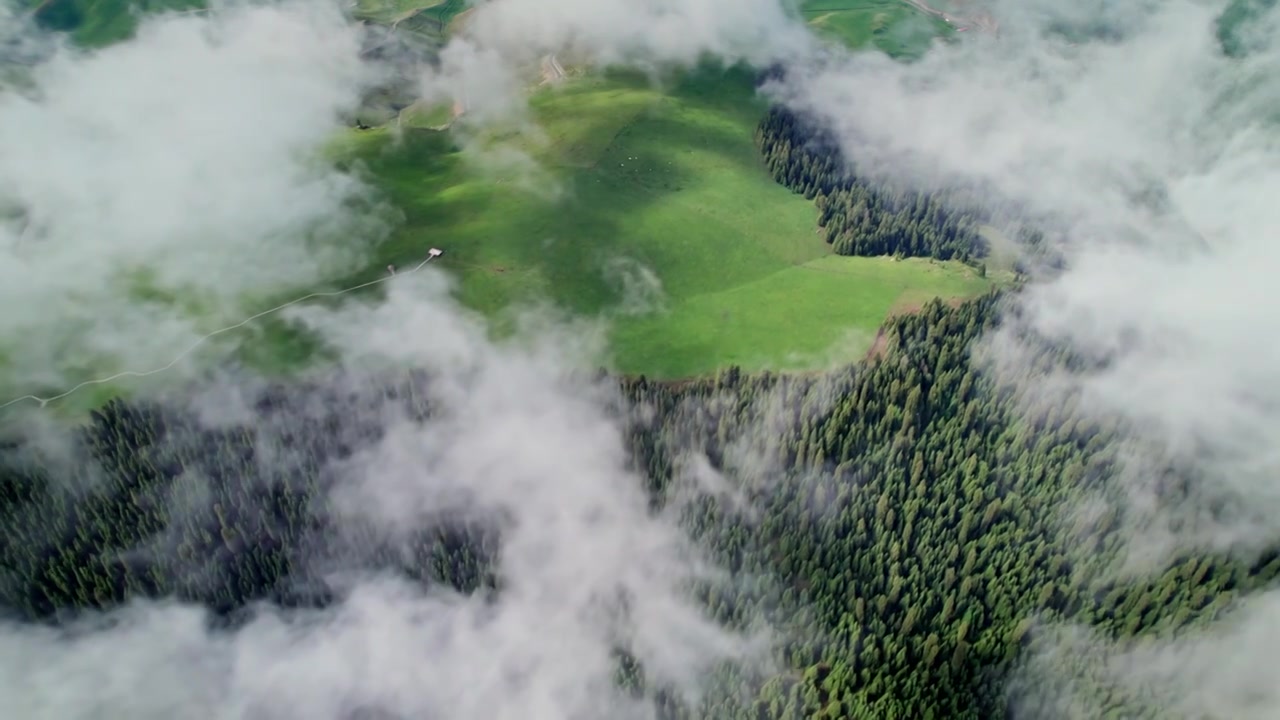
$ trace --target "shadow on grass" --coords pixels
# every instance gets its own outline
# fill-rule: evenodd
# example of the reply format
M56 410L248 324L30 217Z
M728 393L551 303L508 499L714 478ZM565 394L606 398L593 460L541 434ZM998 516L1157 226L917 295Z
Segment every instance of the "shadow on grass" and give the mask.
M528 302L543 300L570 312L591 316L623 301L623 291L607 270L609 260L625 254L645 263L653 261L622 243L627 224L643 216L648 208L702 180L699 169L679 161L681 152L693 148L743 172L767 174L753 141L755 125L767 106L755 97L754 73L744 68L707 67L663 81L664 92L620 129L590 167L555 165L542 167L567 191L551 200L496 178L477 175L449 133L425 128L405 129L398 138L386 130L367 131L344 161L345 166L367 177L403 215L399 227L375 251L368 266L326 284L327 291L385 277L388 264L406 268L421 261L430 246L447 249L438 265L481 281L460 285L460 300L494 317ZM319 343L299 329L277 320L261 329L269 341L240 356L255 367L283 372L316 359ZM626 88L651 88L653 80L637 73L608 72L606 82ZM369 299L386 291L380 284L355 294ZM626 157L646 157L648 165L638 160L628 169ZM572 86L556 92L576 93Z

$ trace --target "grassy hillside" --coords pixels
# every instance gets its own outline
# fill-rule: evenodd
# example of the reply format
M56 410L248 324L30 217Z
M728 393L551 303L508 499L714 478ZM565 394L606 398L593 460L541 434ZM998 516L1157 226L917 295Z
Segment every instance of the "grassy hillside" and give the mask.
M908 58L920 56L926 51L934 38L954 34L954 30L940 19L929 16L900 0L803 0L800 11L808 23L819 33L853 48L876 48L894 57Z
M622 324L613 338L620 370L662 377L687 377L704 373L713 367L733 365L754 370L765 368L797 370L818 369L863 355L871 346L876 331L891 310L918 307L932 297L969 297L985 291L990 285L966 265L921 259L850 257L827 255L734 287L687 297L669 313Z
M22 0L22 5L34 12L36 20L47 29L69 33L74 42L85 47L100 47L127 39L134 33L140 18L148 14L197 11L207 7L207 0ZM442 42L453 19L468 8L466 0L357 0L352 11L358 19L382 24L403 23L403 29Z
M585 79L561 90L544 90L533 97L533 117L545 137L542 144L514 135L507 146L525 149L547 169L541 176L522 168L478 170L474 151L457 151L446 133L422 129L408 131L399 145L387 129L353 134L348 150L364 161L380 185L406 213L407 221L373 264L375 274L388 263L410 264L432 244L449 250L442 265L458 274L462 301L496 318L512 305L542 296L575 313L610 317L616 366L622 370L659 376L688 376L734 363L751 368L807 367L864 353L890 308L904 301L975 295L990 285L964 265L832 256L817 232L814 205L773 182L759 158L751 137L762 112L746 73L703 72L664 94L636 76ZM647 269L662 289L643 279ZM555 187L557 197L533 191Z
M853 47L875 47L895 57L912 57L922 53L934 37L952 32L947 25L912 8L901 0L803 0L801 11L812 27L819 32ZM207 7L207 0L21 0L21 4L34 12L37 19L46 28L69 33L76 43L86 47L100 47L126 39L134 33L139 18L146 14L170 11L193 11ZM395 24L399 30L434 41L441 41L447 34L455 20L467 10L467 0L357 0L353 7L354 16L363 20L388 25ZM1248 6L1269 0L1240 0L1237 4Z
M405 216L405 222L365 268L330 284L337 288L385 274L386 265L415 265L431 245L449 250L441 265L457 276L460 300L502 324L510 308L545 299L575 314L606 318L611 328L614 366L621 371L667 377L690 376L735 363L749 369L810 368L862 355L891 308L933 297L968 297L990 285L964 265L831 256L816 227L814 205L777 184L764 167L752 137L765 108L754 96L751 73L704 71L663 90L637 74L582 78L532 95L530 118L537 133L510 132L481 149L460 150L452 133L434 129L448 121L447 107L403 114L401 127L352 132L337 141L339 155L360 163ZM133 32L133 11L197 6L201 0L49 0L66 11L65 28L84 44L103 44ZM466 9L463 0L360 0L353 11L362 18L441 41ZM839 7L810 2L814 23L864 23L875 43L896 54L909 52L898 25L913 26L923 16L894 0L857 0L860 10ZM284 370L313 355L314 344L269 321L266 330L274 342L250 343L246 359L257 365Z
M136 29L140 17L146 14L175 11L197 11L207 6L205 0L24 0L23 4L32 10L38 23L51 30L69 33L74 42L85 47L102 47L131 37Z
M371 22L392 26L401 32L440 44L446 40L455 20L468 9L468 0L358 0L354 9L354 17Z

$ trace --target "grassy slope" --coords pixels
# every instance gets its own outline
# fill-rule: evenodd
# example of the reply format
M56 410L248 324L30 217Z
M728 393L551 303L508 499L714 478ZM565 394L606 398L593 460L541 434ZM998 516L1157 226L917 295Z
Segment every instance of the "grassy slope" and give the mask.
M828 255L725 290L692 295L667 314L621 325L614 341L622 370L664 377L689 377L710 369L708 359L715 358L719 365L737 365L745 368L816 369L863 355L872 344L876 330L894 307L916 306L933 297L968 297L985 291L990 284L964 265L919 259L895 261L891 258L848 258Z
M664 93L636 77L591 78L533 96L532 115L544 137L540 144L517 137L511 142L531 152L548 171L532 178L517 171L478 171L445 133L413 128L398 142L387 129L353 133L341 141L405 213L406 222L365 269L329 285L334 288L380 275L387 264L414 265L433 244L450 249L442 264L458 276L461 301L499 320L505 309L541 297L579 314L611 317L616 368L666 377L694 375L731 363L750 368L805 368L862 354L889 308L935 296L954 297L980 293L989 284L961 265L832 257L815 231L813 206L774 183L758 159L751 136L763 108L754 98L748 75L705 74ZM421 25L425 32L455 20L461 0L361 0L357 13L373 21ZM637 261L660 277L665 294L660 311L637 315L613 314L623 299L617 278L605 269L620 256ZM133 30L118 11L121 6L195 6L199 0L59 0L104 21L81 18L79 41L96 45ZM250 342L248 360L268 368L288 369L314 354L313 344L270 322L265 329L274 342ZM893 0L851 0L890 12L891 21L913 12ZM564 194L556 201L520 188L558 186ZM850 14L828 2L817 11Z
M376 23L396 26L399 31L411 33L441 43L445 40L452 22L468 8L467 0L357 0L354 13L357 18Z
M928 16L899 0L805 0L801 4L801 14L817 32L853 48L876 48L894 57L909 58L923 54L935 37L952 35L955 31L938 18Z
M442 264L458 274L462 301L491 315L531 297L546 297L577 314L607 313L624 301L617 280L605 270L611 260L622 256L642 263L660 278L666 295L661 311L642 315L611 315L616 368L667 377L699 374L733 362L750 368L808 367L823 360L844 359L865 351L889 308L907 297L962 296L980 292L989 285L964 266L831 256L816 231L813 204L775 184L758 158L751 136L762 109L753 99L749 76L706 74L663 94L637 78L590 79L533 97L533 115L545 134L546 144L528 146L552 170L536 184L561 183L565 195L554 201L520 190L519 172L485 178L467 165L464 154L450 151L446 134L424 130L408 133L404 144L391 153L391 134L375 130L351 138L377 179L407 215L407 223L387 245L373 267L411 263L431 244L449 249Z
M357 0L354 9L354 14L358 17L372 21L390 23L408 16L432 4L431 0Z
M22 0L23 5L34 10L37 21L49 29L68 32L75 43L84 47L102 47L131 37L136 29L139 16L164 12L200 10L206 6L205 0Z
M21 6L34 10L37 20L49 29L68 32L75 43L84 47L101 47L132 37L140 18L149 14L177 11L192 11L207 8L208 0L20 0ZM410 22L407 29L439 39L443 38L445 30L454 17L466 9L466 0L357 0L354 9L356 17L373 22L388 24L398 21Z

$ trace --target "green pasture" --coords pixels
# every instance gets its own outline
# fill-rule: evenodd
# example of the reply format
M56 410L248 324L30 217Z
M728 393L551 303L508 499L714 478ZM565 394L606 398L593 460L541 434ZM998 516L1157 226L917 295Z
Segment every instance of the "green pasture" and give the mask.
M357 0L354 9L354 15L359 18L381 23L390 23L409 16L426 8L438 4L435 0Z
M901 0L803 0L800 10L807 23L818 33L853 48L876 48L895 58L912 58L922 56L935 38L953 35L955 31L940 19L921 12Z
M863 354L890 308L936 296L957 297L980 293L989 283L963 266L927 262L833 257L816 229L814 205L774 182L758 157L752 134L766 107L755 96L751 71L703 70L660 84L645 76L617 72L580 78L533 93L526 117L476 139L449 123L448 107L411 108L385 127L345 132L329 149L338 161L365 175L403 215L403 221L363 268L316 289L336 289L381 276L389 263L403 268L419 263L429 246L447 249L438 265L456 277L459 301L491 318L501 333L512 309L547 301L570 313L603 319L611 329L611 363L618 370L660 377L689 376L732 364L750 368L809 368ZM238 344L241 359L266 370L286 372L323 354L314 341L277 320L267 320L216 344L226 350ZM125 10L199 7L201 0L50 0L70 9L63 20L84 44L103 44L133 32ZM356 14L412 32L433 33L457 23L464 1L360 0ZM87 389L64 404L84 408L132 385L127 381ZM279 297L245 299L254 308L269 307L298 294L294 288ZM810 1L806 12L847 13L854 11ZM854 0L893 13L900 3Z
M962 263L916 259L870 258L827 255L802 264L780 268L767 276L725 289L688 296L669 311L618 325L612 344L620 371L660 377L690 377L732 364L747 369L803 370L816 369L860 358L870 349L877 331L891 310L916 308L932 297L966 297L983 293L991 284Z
M67 32L75 43L84 47L101 47L127 39L135 32L139 19L147 15L168 12L191 12L203 10L208 6L207 0L18 0L23 7L33 12L37 21L50 30ZM467 0L357 0L353 9L354 17L381 24L403 23L405 31L442 42L452 21L467 9Z
M345 138L340 153L360 164L405 214L405 223L382 248L369 273L383 272L386 264L411 265L432 245L447 249L439 265L457 276L460 301L500 321L512 307L543 299L575 314L607 318L612 330L613 365L619 370L662 377L693 375L732 364L753 368L810 367L864 353L890 308L905 301L974 295L990 284L964 265L832 256L817 231L814 205L775 183L760 162L752 137L763 107L755 98L749 73L708 71L687 77L664 91L641 77L617 74L580 80L561 89L544 89L532 97L530 119L537 131L503 132L460 149L450 133L420 128L356 132ZM648 270L660 283L660 291L638 269Z
M139 19L142 15L169 12L189 12L203 10L207 4L205 0L20 0L21 4L33 12L37 22L44 27L56 31L67 32L75 43L84 47L101 47L127 39L135 32Z
M454 19L468 9L467 0L357 0L354 11L356 17L381 24L394 25L400 30L441 38L445 37Z

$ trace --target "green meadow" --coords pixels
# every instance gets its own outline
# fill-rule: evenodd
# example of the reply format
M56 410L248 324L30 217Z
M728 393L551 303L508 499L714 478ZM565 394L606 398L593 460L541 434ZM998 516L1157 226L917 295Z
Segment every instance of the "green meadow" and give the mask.
M799 9L807 22L817 33L855 49L874 48L896 58L908 59L921 56L936 38L954 35L954 30L939 18L930 16L912 7L902 0L804 0Z
M613 338L620 371L663 377L690 377L732 364L746 369L813 370L862 357L870 349L877 330L892 309L917 307L932 297L968 297L985 291L990 284L965 265L924 259L852 258L827 255L724 290L689 296L666 313L620 325Z
M446 40L453 22L469 8L468 0L359 0L355 3L354 16L371 22L395 26L397 30L418 35L441 43Z
M101 47L130 38L135 31L140 17L149 14L169 12L194 12L206 8L206 0L20 0L20 4L32 12L36 20L44 27L51 30L67 32L75 43L84 47Z
M457 277L459 300L501 322L509 309L544 300L577 315L604 318L609 323L613 366L620 371L679 378L735 364L754 369L809 368L862 355L891 307L908 301L969 296L984 291L990 283L959 263L835 257L818 235L814 205L775 183L759 159L752 135L763 110L747 72L708 70L688 76L663 89L638 76L615 74L584 79L533 95L527 128L472 141L463 149L449 132L414 127L356 132L343 140L342 154L359 164L405 214L405 222L379 252L371 274L390 264L413 265L431 245L448 251L439 264Z
M23 7L33 12L37 21L50 30L67 32L75 43L84 47L101 47L127 39L135 32L140 18L159 13L201 11L208 6L207 0L18 0ZM468 8L467 0L357 0L352 9L356 18L382 24L403 23L403 29L443 42L452 21Z

